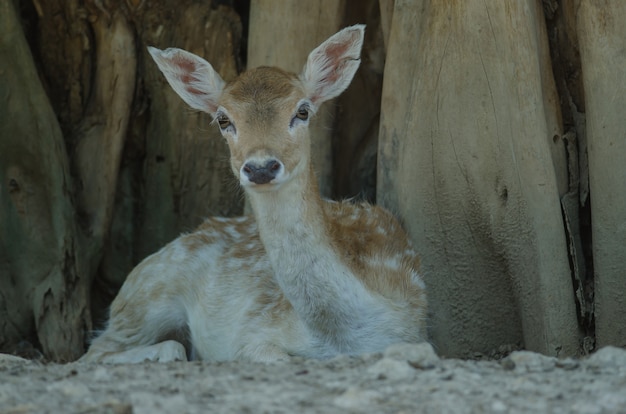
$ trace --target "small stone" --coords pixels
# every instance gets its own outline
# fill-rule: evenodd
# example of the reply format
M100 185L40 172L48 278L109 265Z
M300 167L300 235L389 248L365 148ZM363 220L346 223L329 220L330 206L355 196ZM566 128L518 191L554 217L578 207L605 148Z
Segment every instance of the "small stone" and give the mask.
M557 359L556 364L557 367L566 370L572 370L576 369L580 366L580 362L578 360L570 358L566 358L564 359Z
M365 407L378 402L381 398L382 394L372 390L363 390L356 388L350 388L334 399L334 404L339 407L346 409L356 409Z
M74 398L78 398L86 396L90 394L88 387L82 383L77 383L69 380L65 380L50 384L46 387L48 391L60 394L65 397Z
M384 353L384 357L400 361L406 361L411 367L421 369L430 369L435 367L439 363L440 359L435 352L433 346L426 342L416 344L402 343L389 346Z
M135 414L151 414L157 412L167 413L184 412L189 412L189 405L184 395L180 393L176 393L172 395L155 395L154 393L142 392L135 392L130 394L129 398L132 405L132 412Z
M96 381L102 382L106 382L112 380L112 377L109 371L106 367L102 366L97 366L93 373L93 379Z
M12 355L8 354L0 353L0 364L15 363L28 363L29 361L27 359Z
M591 355L589 357L584 363L589 367L599 369L605 368L612 369L626 368L626 349L611 346L607 346L600 349Z
M12 414L20 414L24 413L25 414L37 412L43 412L43 411L42 407L29 403L12 406L9 412Z
M624 408L626 405L626 396L622 390L616 391L604 391L598 395L591 399L582 399L573 403L571 412L582 413L588 413L592 414L596 413L600 414L605 413L620 413L624 412Z
M110 400L102 402L80 406L78 412L93 413L99 413L122 414L133 414L133 408L130 403L122 402L117 399L110 399Z
M543 355L538 353L527 351L516 351L500 362L505 369L513 369L517 371L532 373L533 372L548 372L554 370L556 366L556 358Z

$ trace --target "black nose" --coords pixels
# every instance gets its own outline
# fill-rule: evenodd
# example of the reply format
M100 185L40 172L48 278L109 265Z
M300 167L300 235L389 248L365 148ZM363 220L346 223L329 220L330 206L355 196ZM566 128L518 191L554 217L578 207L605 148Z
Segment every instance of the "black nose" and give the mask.
M251 182L258 184L264 184L268 183L274 179L281 170L281 164L278 160L271 159L264 164L266 165L259 166L252 162L248 162L244 165L242 169L245 174Z

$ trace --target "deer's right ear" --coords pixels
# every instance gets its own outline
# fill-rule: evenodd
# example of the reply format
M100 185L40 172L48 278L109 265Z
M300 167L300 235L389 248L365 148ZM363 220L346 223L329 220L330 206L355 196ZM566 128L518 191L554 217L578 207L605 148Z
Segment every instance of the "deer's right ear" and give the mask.
M198 56L181 49L173 48L162 50L152 47L148 47L149 52L170 85L179 96L191 107L214 116L218 106L218 101L222 93L225 83L219 75L207 61Z
M332 36L310 53L301 77L304 82L310 100L316 105L333 98L342 93L349 85L360 64L360 55L363 44L365 25L354 25L344 29Z

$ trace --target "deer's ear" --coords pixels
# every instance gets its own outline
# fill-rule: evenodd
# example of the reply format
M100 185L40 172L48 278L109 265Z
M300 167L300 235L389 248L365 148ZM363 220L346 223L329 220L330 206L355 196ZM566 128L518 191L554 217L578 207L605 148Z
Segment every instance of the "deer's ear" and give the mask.
M207 61L198 56L183 50L175 48L169 48L163 51L153 47L148 47L149 52L170 85L179 96L192 108L214 115L218 106L218 101L222 93L225 83L219 75Z
M341 94L349 85L360 64L360 56L364 35L365 25L355 25L344 29L332 36L310 53L306 64L300 77L304 83L309 98L314 104L318 105Z

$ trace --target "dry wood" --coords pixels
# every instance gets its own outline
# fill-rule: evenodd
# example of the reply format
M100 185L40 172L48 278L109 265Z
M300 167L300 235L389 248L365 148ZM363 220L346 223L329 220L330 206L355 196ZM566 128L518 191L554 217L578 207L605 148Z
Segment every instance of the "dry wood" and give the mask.
M69 163L60 127L37 75L33 60L11 1L1 1L0 7L0 135L0 349L10 349L23 340L39 343L46 356L59 361L73 360L82 354L86 331L90 326L88 289L91 279L85 270L81 236L74 221L75 214L72 202L72 181L69 171Z
M623 296L626 291L626 274L624 262L626 255L626 196L624 192L626 180L626 123L624 113L626 105L626 50L624 46L626 37L626 3L613 1L581 1L577 16L587 119L587 138L589 154L589 170L592 214L593 250L595 281L595 320L597 345L602 346L609 345L626 346L626 325L623 317L626 313L626 301Z
M426 2L423 6L409 1L396 1L385 70L380 141L378 199L401 214L423 257L432 308L432 333L434 342L445 355L470 355L472 351L485 352L503 344L517 343L546 354L572 355L578 351L577 325L559 197L567 187L567 171L561 139L560 113L547 50L547 40L541 11L534 2Z

